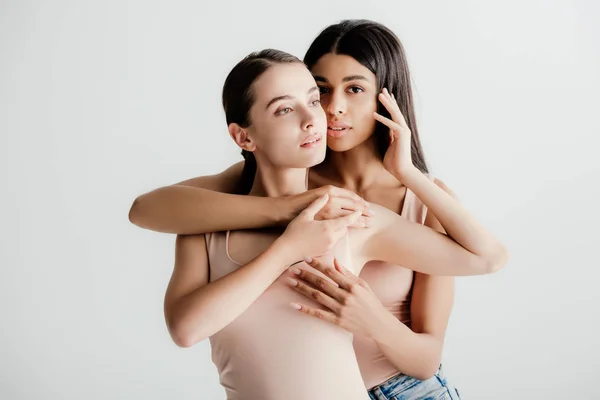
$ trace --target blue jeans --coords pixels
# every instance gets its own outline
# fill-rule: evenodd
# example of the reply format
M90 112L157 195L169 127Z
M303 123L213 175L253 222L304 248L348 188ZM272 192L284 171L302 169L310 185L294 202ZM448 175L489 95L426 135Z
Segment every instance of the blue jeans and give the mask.
M440 367L433 377L423 381L417 379L400 373L381 384L369 390L369 395L372 400L460 400L458 392L454 387L447 382L443 375L442 367Z

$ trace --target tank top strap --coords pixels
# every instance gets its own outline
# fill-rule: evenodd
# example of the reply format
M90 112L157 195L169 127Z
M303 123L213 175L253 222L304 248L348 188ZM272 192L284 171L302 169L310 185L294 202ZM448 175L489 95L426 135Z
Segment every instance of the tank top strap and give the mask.
M210 281L215 280L234 269L237 265L230 258L228 252L228 242L229 232L214 232L212 233L206 233L205 238L207 250L207 254L209 263L209 273Z
M412 221L417 223L424 224L426 219L427 211L427 207L411 190L407 188L407 190L401 215L406 218ZM426 175L433 182L435 178L434 175L428 172Z

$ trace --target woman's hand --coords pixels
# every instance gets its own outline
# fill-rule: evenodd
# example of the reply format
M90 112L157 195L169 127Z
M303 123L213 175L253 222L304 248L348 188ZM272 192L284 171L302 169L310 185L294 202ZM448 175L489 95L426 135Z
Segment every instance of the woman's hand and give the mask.
M340 238L344 237L348 233L348 228L358 224L358 220L361 215L361 211L355 211L340 217L324 220L318 220L316 216L329 201L329 196L325 195L316 200L299 214L287 227L284 233L277 239L278 243L283 244L286 249L295 261L323 255L330 251Z
M308 191L299 195L293 196L299 201L292 201L291 204L295 203L296 210L300 205L303 209L309 203L317 199L326 195L328 198L327 203L319 210L315 216L315 220L324 220L333 219L350 215L354 212L360 211L362 215L359 218L351 227L356 228L360 228L369 226L369 220L372 215L369 209L369 203L357 194L349 190L331 185L326 185Z
M385 168L398 179L402 182L402 176L415 170L412 160L411 149L411 132L399 108L395 97L384 88L378 97L381 102L391 115L392 119L387 118L376 112L374 114L375 119L390 128L390 144L383 160Z
M367 283L339 264L334 257L334 265L328 265L317 259L305 260L308 264L328 277L331 281L308 271L293 267L291 269L296 279L289 278L289 284L293 289L309 298L314 299L327 309L318 309L294 303L290 304L295 308L307 314L337 325L354 334L370 337L379 329L379 325L385 320L384 316L388 313Z

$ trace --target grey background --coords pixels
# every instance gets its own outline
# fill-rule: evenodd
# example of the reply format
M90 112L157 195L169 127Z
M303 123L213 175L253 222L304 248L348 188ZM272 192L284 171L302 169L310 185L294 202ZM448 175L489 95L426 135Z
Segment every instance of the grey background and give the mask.
M600 64L600 6L594 1L388 1L220 2L179 1L0 1L0 322L0 399L224 399L206 341L190 349L178 349L170 340L163 320L162 301L173 263L173 237L141 230L128 223L127 212L137 194L193 176L217 172L241 158L226 131L219 95L225 76L237 61L251 51L273 46L302 57L312 39L327 25L345 18L370 18L386 24L398 34L406 47L415 83L420 128L426 153L434 172L452 188L468 208L503 239L512 254L508 266L497 275L458 279L456 302L447 337L444 360L446 372L467 399L599 398L593 380L600 369L597 329L599 218L598 159Z

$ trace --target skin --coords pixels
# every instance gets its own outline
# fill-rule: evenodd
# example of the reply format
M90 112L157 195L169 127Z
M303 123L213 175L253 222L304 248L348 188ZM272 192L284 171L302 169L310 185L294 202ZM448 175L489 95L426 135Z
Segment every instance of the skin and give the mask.
M170 333L175 343L183 347L188 347L210 336L229 324L242 313L292 264L303 258L305 254L322 254L330 251L339 238L347 234L347 227L358 219L359 212L335 219L316 221L314 217L327 201L326 195L314 202L290 223L283 234L269 235L242 232L242 238L231 238L231 252L239 259L245 259L242 267L213 282L209 282L209 270L208 257L204 235L177 235L174 270L165 295L165 316ZM318 92L312 77L301 64L272 66L253 84L256 100L250 111L252 125L246 128L233 123L228 128L234 141L242 148L254 152L260 167L253 191L264 196L278 196L284 193L305 192L306 168L323 160L325 153L325 142L310 148L304 148L299 145L308 138L318 137L325 128L325 118L318 101ZM297 112L289 116L281 111L292 105ZM288 97L285 101L270 102L283 93ZM282 150L288 157L281 157Z
M432 194L415 184L417 175L410 159L410 137L399 110L395 110L393 121L386 121L374 114L378 100L392 107L394 100L376 92L375 76L349 56L325 55L312 70L322 91L321 100L329 125L342 121L353 127L342 138L328 138L330 148L334 150L327 162L311 170L310 185L319 189L297 194L282 190L280 199L266 199L217 194L209 190L233 192L233 182L240 172L240 166L235 166L218 176L197 178L138 199L130 215L133 223L152 229L185 233L203 230L233 221L206 220L206 215L224 215L223 208L227 206L228 213L238 226L228 225L225 229L237 229L285 223L309 202L325 193L329 193L327 204L314 216L316 220L337 217L359 210L371 225L373 219L366 204L373 203L382 205L387 210L399 212L408 185L430 208L425 225L443 233L442 225L432 210L449 206L435 207L426 198ZM366 335L376 341L382 352L401 372L423 379L432 376L439 364L453 297L453 279L449 277L437 277L416 273L411 307L412 325L409 329L385 310L370 289L360 280L344 289L352 300L336 310L336 319L332 321L355 333ZM372 135L377 120L389 124L392 144L383 162L376 155ZM146 203L146 210L165 210L167 204L176 199L180 211L178 215L153 215L144 222L140 221L139 205ZM295 288L305 284L315 287L310 275L297 277ZM501 266L506 262L506 252L502 247L494 256ZM191 221L202 206L211 207L209 203L218 205L202 213L204 217ZM340 276L334 274L330 265L323 268L339 286ZM252 211L241 214L234 214L242 201ZM446 221L443 226L459 225L465 221ZM442 181L436 180L437 185L449 193ZM350 190L358 194L369 203L349 194ZM321 295L332 297L326 289L320 288ZM300 310L310 314L311 310L300 306ZM348 190L334 192L335 186ZM260 142L256 139L254 143L260 149ZM348 77L362 76L348 81ZM449 232L455 240L456 232ZM137 205L138 213L133 212Z
M393 211L400 212L406 192L406 187L392 172L406 167L410 159L403 159L393 152L398 148L392 146L386 155L383 164L377 157L373 140L376 119L368 117L375 112L379 96L374 74L351 57L345 55L325 54L313 68L312 72L321 90L321 102L327 114L329 126L342 122L353 127L342 138L328 138L328 146L334 151L328 163L324 163L313 169L312 180L324 184L336 185L356 192L369 202L380 204ZM384 307L364 280L357 281L359 289L356 293L348 292L348 299L334 316L326 313L323 317L352 331L374 339L384 355L402 372L422 380L430 378L436 372L441 360L445 335L451 313L454 297L454 278L415 273L411 302L411 325L410 329L395 318ZM440 232L446 233L433 213L428 212L425 225ZM307 286L300 286L309 297L315 294ZM436 183L446 191L453 194L444 183L436 179ZM316 311L308 308L301 308L305 312L314 316ZM302 276L310 285L312 276ZM323 296L328 296L327 291L321 290ZM398 160L395 166L393 160Z

